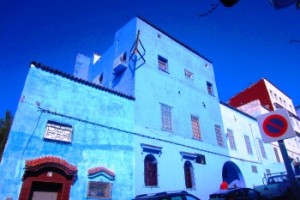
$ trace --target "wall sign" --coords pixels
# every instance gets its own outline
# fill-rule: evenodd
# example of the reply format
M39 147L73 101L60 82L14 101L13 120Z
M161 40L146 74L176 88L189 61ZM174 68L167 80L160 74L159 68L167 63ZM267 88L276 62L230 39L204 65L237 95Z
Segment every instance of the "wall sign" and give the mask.
M112 194L111 196L112 190L112 183L108 182L90 181L89 181L87 197L89 199L96 199L107 200L111 200L112 198Z
M70 143L72 142L72 136L73 130L72 126L49 120L47 123L45 132L44 137L44 139L53 140Z

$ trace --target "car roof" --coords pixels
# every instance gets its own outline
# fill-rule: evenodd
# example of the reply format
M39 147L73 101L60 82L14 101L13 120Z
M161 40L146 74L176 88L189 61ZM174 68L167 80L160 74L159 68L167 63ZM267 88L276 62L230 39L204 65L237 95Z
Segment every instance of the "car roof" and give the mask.
M225 190L220 190L215 192L209 195L212 196L213 196L221 194L225 194L235 191L242 190L246 189L253 190L252 188L229 188Z
M139 200L146 199L152 199L152 198L154 199L162 197L170 197L178 195L190 195L196 198L198 198L193 195L192 195L185 191L170 191L166 192L162 192L149 194L144 194L138 195L133 199L141 199Z

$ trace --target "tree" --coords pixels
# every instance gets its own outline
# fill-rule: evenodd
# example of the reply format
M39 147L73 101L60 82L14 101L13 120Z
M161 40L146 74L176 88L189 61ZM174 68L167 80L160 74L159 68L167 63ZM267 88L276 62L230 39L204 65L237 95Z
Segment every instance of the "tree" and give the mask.
M4 119L0 119L0 161L1 161L3 153L8 137L13 120L13 117L10 111L6 111Z

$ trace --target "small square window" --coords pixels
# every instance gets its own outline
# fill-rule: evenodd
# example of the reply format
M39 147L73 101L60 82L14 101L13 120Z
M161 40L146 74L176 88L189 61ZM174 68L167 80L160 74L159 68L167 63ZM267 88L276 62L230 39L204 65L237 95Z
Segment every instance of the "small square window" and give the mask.
M251 166L252 172L254 173L258 173L257 168L256 166Z
M184 73L186 78L189 79L193 79L193 73L186 69L184 69Z
M207 90L210 95L214 96L213 86L212 83L208 82L207 83Z
M168 60L162 57L163 56L158 56L158 66L159 70L161 70L165 72L168 72Z

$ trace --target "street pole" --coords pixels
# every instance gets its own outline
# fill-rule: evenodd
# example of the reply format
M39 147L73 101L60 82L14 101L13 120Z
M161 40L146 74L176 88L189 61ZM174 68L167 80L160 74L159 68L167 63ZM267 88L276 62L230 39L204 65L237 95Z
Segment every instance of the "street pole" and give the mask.
M292 192L296 200L300 200L300 192L297 188L297 183L294 172L291 165L289 157L287 153L287 151L283 140L278 140L279 145L284 162L288 177L288 181L289 181L291 186Z

